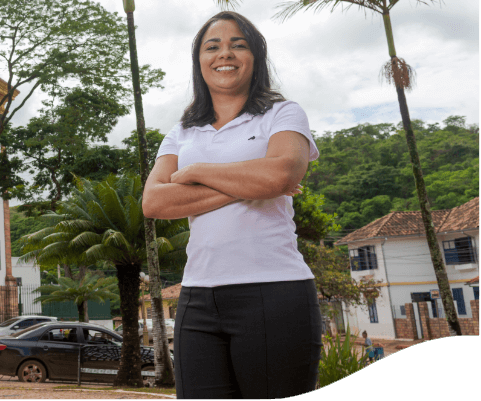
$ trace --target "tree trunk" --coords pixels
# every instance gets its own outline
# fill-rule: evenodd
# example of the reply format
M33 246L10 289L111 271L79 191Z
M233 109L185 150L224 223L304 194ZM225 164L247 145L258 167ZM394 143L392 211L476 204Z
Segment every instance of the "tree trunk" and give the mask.
M446 270L442 257L438 242L432 217L428 198L416 144L415 137L413 132L409 115L405 96L403 88L397 86L396 88L405 132L413 170L418 198L419 202L427 240L438 285L446 316L450 329L451 335L462 335L459 321L457 316Z
M140 347L138 331L139 292L140 282L140 265L116 265L120 299L120 308L122 317L123 331L123 341L121 351L121 357L119 369L114 381L114 386L135 387L143 387L143 382L141 374L141 366Z
M432 217L428 198L422 172L414 134L412 128L406 99L403 86L399 82L395 82L401 114L412 165L416 188L429 249L440 293L450 330L451 335L462 335L460 326L454 306L454 302L449 283L445 266L442 257L438 242ZM385 10L383 13L383 18L389 50L391 58L396 57L396 54L389 11Z
M85 322L85 313L84 304L83 302L79 304L77 304L79 318L79 322Z
M144 218L145 234L149 275L150 281L149 286L151 298L152 311L154 352L155 356L154 364L155 366L155 386L160 387L163 385L175 385L174 373L169 349L162 303L160 272L158 257L158 251L156 241L155 220ZM136 46L135 31L133 11L127 13L131 67L134 93L139 147L139 156L141 179L144 187L148 176L148 152L143 111ZM159 331L161 335L159 339Z
M84 317L84 321L85 323L89 323L88 306L88 301L86 300L87 301L83 301Z
M70 266L66 264L63 264L64 273L66 278L68 278L73 279L73 278Z

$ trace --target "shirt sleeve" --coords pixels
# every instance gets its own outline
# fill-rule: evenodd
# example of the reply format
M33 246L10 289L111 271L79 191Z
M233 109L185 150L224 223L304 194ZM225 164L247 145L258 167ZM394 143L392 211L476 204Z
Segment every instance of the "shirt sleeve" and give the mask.
M277 109L273 118L273 122L269 134L269 138L276 133L283 131L293 131L298 132L303 135L309 140L310 146L309 162L315 160L320 156L316 144L310 131L308 119L306 114L298 103L290 101L280 103L280 106L274 108Z
M180 122L174 126L164 138L160 146L157 154L156 159L164 155L169 154L173 154L178 156L177 142L178 134L182 128Z

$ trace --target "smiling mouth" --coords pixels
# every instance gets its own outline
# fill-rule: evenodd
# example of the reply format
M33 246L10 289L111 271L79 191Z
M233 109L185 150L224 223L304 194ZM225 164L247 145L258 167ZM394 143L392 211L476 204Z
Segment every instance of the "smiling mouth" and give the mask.
M230 66L223 66L225 67L221 67L215 68L215 71L220 72L230 72L235 70L239 68L238 67Z

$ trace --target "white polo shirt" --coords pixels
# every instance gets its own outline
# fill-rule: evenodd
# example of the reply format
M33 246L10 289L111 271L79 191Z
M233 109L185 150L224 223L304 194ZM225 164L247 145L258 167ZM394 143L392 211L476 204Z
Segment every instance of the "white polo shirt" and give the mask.
M272 199L260 200L240 200L199 216L189 216L190 238L186 250L188 258L184 271L182 286L211 287L232 284L300 280L315 278L297 248L292 197L283 195ZM230 163L262 158L266 156L269 138L277 132L289 130L298 132L307 137L310 143L309 161L317 160L319 153L310 131L306 114L297 103L290 101L274 103L274 107L263 115L253 116L246 113L234 119L217 131L212 125L183 129L180 122L165 136L156 157L168 154L178 155L178 169L194 163Z

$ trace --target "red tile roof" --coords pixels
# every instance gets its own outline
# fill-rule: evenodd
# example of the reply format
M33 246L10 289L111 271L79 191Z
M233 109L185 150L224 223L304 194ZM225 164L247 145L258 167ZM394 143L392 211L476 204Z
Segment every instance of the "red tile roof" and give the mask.
M163 300L168 299L178 299L180 295L181 287L181 283L162 289L161 293L162 297ZM143 297L144 301L150 301L151 299L150 294L147 294Z
M479 284L479 276L478 276L474 278L469 280L465 283L466 285L475 284Z
M420 234L425 234L421 211L413 212L392 212L385 216L376 220L338 240L334 245L342 245L359 240L364 240L378 237L401 236ZM446 232L451 232L479 228L479 197L477 197L462 205L452 209L431 211L433 222L437 233Z

